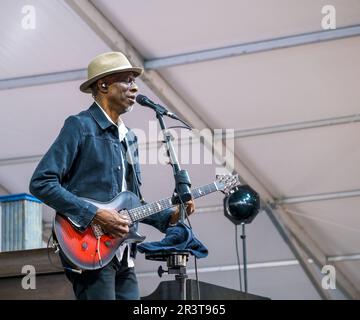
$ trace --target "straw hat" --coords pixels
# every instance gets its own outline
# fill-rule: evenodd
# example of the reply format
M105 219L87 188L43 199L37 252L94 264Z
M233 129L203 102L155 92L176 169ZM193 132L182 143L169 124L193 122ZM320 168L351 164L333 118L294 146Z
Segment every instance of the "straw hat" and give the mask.
M97 56L92 60L88 66L88 78L85 82L80 85L80 90L85 93L91 93L90 86L98 80L105 76L116 73L121 72L130 71L135 72L137 77L143 73L143 69L139 67L133 67L127 58L123 53L119 52L107 52Z

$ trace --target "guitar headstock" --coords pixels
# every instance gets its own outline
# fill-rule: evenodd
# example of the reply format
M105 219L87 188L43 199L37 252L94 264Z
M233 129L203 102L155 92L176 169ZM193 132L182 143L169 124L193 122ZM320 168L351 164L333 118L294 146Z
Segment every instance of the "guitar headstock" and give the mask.
M216 183L218 190L223 192L226 194L230 193L231 190L240 184L239 178L238 175L233 175L227 174L229 175L217 175L215 184Z

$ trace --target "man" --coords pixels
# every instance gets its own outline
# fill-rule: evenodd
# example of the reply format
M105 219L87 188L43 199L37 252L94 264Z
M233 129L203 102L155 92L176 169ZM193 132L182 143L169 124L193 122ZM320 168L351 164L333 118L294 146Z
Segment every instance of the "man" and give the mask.
M93 222L113 237L123 238L129 233L129 220L115 210L100 208L79 198L80 197L106 202L111 200L122 191L129 190L141 197L139 188L141 182L136 135L123 124L121 115L131 110L138 90L135 80L144 71L140 68L133 67L125 56L119 52L108 52L95 57L88 66L88 80L81 84L80 91L92 94L95 101L89 109L67 119L60 133L35 170L30 183L30 192L45 203L67 218L80 229L86 229ZM136 245L123 244L118 250L113 260L107 265L100 269L92 271L84 271L80 274L69 271L69 262L60 250L60 256L68 278L72 282L75 295L79 299L139 299L139 291L134 268ZM169 225L176 223L179 218L179 208L175 207L146 218L142 222L150 224L164 233ZM187 215L193 213L195 204L191 200L187 205ZM126 152L130 152L133 163L127 162Z

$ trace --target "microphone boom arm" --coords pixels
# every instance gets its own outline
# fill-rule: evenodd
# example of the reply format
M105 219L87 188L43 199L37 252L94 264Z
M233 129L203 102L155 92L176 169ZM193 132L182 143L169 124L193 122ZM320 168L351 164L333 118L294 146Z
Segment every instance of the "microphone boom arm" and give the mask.
M169 112L167 109L160 105L155 103L143 95L137 95L136 100L139 104L144 106L149 107L154 110L164 136L165 143L172 167L175 181L175 191L171 201L175 204L180 202L180 221L184 223L186 216L185 206L181 205L192 199L191 189L190 191L191 184L189 176L186 170L181 170L179 162L174 148L172 142L173 138L171 134L166 127L164 121L163 116L166 115L170 117L183 123L188 129L192 129L188 124L173 113Z
M152 109L158 114L165 115L173 119L177 120L181 122L190 130L192 130L192 128L190 125L173 113L168 111L167 109L159 104L157 104L145 96L140 94L136 96L136 100L140 105L151 108Z

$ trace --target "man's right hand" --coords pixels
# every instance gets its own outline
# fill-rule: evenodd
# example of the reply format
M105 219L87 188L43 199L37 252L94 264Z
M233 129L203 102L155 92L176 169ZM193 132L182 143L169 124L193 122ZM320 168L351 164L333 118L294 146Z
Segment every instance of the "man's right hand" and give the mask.
M129 231L129 224L130 222L126 216L119 214L116 210L110 209L98 209L94 218L93 222L97 224L102 228L104 232L108 233L111 236L115 238L125 238Z

